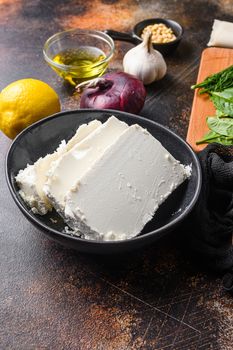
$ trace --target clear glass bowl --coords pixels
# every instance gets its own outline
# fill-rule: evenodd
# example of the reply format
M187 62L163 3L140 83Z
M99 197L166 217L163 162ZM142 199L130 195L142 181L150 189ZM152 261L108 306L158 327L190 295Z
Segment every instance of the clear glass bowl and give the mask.
M76 85L81 82L101 76L105 71L111 58L112 58L114 51L114 43L111 37L100 31L76 29L56 33L48 39L44 45L43 52L45 60L56 73L71 84Z

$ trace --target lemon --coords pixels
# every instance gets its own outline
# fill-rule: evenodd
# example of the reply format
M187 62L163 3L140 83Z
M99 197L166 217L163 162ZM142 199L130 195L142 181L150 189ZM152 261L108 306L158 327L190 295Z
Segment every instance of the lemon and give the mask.
M15 136L25 128L35 122L43 118L60 111L60 103L59 98L55 91L47 84L39 80L29 78L16 81L4 88L0 94L0 128L8 137L13 139Z

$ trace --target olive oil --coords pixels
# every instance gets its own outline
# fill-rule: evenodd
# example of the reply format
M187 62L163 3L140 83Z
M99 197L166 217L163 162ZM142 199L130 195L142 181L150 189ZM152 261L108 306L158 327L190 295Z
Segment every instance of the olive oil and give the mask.
M60 52L52 58L55 63L67 66L68 67L52 67L60 76L73 85L75 85L79 83L102 75L106 69L108 64L105 60L106 56L103 51L95 47L83 46L78 48L65 50Z

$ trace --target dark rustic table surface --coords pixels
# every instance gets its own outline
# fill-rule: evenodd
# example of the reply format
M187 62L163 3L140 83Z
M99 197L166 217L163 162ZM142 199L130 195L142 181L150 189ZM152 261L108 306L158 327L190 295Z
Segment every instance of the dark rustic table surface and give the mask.
M13 201L7 188L4 172L4 159L11 142L1 133L0 138L0 230L1 237L0 252L0 349L69 349L92 350L159 349L232 349L233 337L233 300L222 290L220 276L216 276L198 267L184 255L177 240L183 226L162 241L141 251L118 257L100 257L84 255L65 248L49 240L25 219ZM27 77L38 78L50 84L60 95L63 111L78 108L78 98L44 62L42 54L42 45L48 37L58 31L71 28L113 29L129 31L135 23L145 18L156 17L171 18L181 23L185 29L184 38L175 54L167 58L168 74L164 80L149 87L145 107L140 114L167 126L185 139L191 109L193 94L189 87L196 79L201 53L206 46L214 18L233 20L233 0L192 1L134 0L88 0L84 1L66 0L0 0L0 89L15 80ZM111 69L121 69L122 56L132 45L117 42L114 59L111 64Z

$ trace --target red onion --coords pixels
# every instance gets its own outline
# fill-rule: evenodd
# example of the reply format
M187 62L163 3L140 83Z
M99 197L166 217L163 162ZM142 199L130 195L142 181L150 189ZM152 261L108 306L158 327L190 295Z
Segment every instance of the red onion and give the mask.
M81 97L80 106L82 108L112 109L124 111L136 114L140 112L144 104L146 96L146 92L145 88L143 84L140 80L133 76L129 74L122 72L115 72L113 73L109 73L100 78L95 79L88 84L86 89L83 92ZM84 84L80 84L80 88Z

